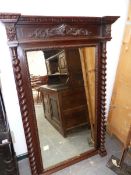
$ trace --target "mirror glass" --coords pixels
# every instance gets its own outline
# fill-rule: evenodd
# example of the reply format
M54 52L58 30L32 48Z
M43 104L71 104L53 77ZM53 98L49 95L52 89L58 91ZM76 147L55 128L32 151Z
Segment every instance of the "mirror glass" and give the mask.
M35 110L39 137L44 169L48 168L67 160L77 157L86 152L94 148L94 136L95 120L96 122L95 115L95 61L96 47L85 47L83 48L78 48L52 49L43 50L35 51L27 51L26 53L29 71Z

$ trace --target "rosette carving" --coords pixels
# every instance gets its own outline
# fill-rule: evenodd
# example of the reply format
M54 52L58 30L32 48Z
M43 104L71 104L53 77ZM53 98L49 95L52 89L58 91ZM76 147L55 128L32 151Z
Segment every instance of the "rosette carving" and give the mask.
M15 41L16 39L16 32L15 25L13 24L8 24L7 26L6 24L6 29L8 41Z
M111 37L111 25L109 24L104 26L103 27L103 35L106 37Z

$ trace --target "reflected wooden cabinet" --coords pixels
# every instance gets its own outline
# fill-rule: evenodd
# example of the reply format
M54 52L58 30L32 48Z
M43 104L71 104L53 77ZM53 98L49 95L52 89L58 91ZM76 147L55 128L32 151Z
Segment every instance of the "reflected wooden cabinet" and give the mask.
M65 91L62 91L61 94L61 103L62 109L64 120L64 125L67 131L68 130L81 126L86 125L88 124L89 127L88 114L88 111L86 103L86 98L84 93L84 87L78 87L80 88L70 89L70 88Z
M56 50L52 51L52 55L46 51L44 54L45 56L48 71L48 81L47 85L41 86L42 99L44 108L45 117L64 137L66 136L68 131L75 128L80 126L89 124L88 116L88 112L86 99L84 86L80 58L79 50L77 49L71 48L73 49Z
M59 86L46 86L44 85L41 89L42 97L43 101L43 105L44 109L45 117L65 138L67 135L68 131L77 127L83 126L88 124L87 118L88 120L88 112L86 102L86 98L83 92L83 87L74 89L71 89L66 86L61 87ZM74 97L75 95L75 99Z

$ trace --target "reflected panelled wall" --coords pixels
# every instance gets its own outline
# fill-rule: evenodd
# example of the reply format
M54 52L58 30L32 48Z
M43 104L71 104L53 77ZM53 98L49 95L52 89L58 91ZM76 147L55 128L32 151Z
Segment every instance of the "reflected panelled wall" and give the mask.
M81 62L83 74L85 90L87 99L87 104L89 112L89 116L91 128L91 135L94 142L94 128L96 120L95 112L94 108L95 110L95 66L96 68L95 64L96 52L95 47L89 47L87 48L83 48L79 50L80 52L81 57L79 58L81 58Z
M30 163L32 172L33 175L44 174L50 174L72 164L84 159L97 153L98 151L101 156L107 155L104 144L105 142L105 118L106 84L106 43L107 41L111 40L111 24L115 22L119 18L114 16L100 17L53 17L31 16L26 16L19 14L14 14L2 13L0 15L0 19L5 25L7 33L8 41L9 46L11 51L13 68L16 82L17 89L24 128L28 150ZM96 123L95 130L95 148L89 152L77 158L48 170L44 170L43 167L41 156L39 140L35 114L31 89L28 69L26 60L25 51L30 50L37 50L49 48L58 48L81 47L86 47L89 46L94 46L97 48L96 61L96 82L95 87L96 91L95 104Z

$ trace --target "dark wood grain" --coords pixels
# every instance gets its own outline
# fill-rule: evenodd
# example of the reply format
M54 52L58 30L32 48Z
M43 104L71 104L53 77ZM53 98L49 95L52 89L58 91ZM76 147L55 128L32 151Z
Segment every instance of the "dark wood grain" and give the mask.
M50 174L65 167L84 159L95 154L98 150L101 156L106 155L105 145L104 147L105 137L105 114L106 86L106 42L111 40L111 25L119 18L116 16L94 17L54 17L32 16L24 16L20 14L0 13L0 19L5 25L7 33L9 47L10 47L14 72L19 100L22 117L23 124L28 150L31 169L33 175L45 174ZM29 75L29 70L27 65L26 54L25 54L27 50L42 50L51 49L70 48L87 47L92 46L96 47L96 95L95 99L96 107L96 115L95 138L95 150L82 154L78 157L71 159L53 167L48 170L43 169L43 165L41 155L36 118L34 108L33 100Z

